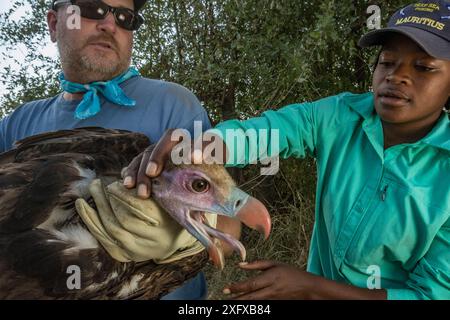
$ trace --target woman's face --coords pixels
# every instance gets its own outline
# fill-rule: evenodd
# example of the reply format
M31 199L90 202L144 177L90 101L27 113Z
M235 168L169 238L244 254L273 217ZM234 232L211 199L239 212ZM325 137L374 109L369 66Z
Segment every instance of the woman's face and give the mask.
M450 61L437 59L430 56L413 41L408 37L398 34L392 34L384 44L373 77L373 86L376 111L384 123L408 126L412 129L418 129L434 123L439 117L445 104L450 96Z

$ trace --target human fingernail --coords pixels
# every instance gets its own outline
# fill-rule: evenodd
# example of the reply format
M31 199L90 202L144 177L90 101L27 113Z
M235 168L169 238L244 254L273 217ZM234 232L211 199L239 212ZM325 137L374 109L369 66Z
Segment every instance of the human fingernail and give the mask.
M132 184L132 177L128 176L124 178L123 184L126 186L131 186Z
M240 261L239 266L244 266L248 265L248 262L241 262Z
M223 294L227 295L231 294L231 290L229 288L225 288L223 291Z
M152 176L156 174L157 166L155 162L149 162L146 169L146 174Z
M138 196L143 197L147 197L147 186L143 184L141 184L140 186L139 184L138 191Z

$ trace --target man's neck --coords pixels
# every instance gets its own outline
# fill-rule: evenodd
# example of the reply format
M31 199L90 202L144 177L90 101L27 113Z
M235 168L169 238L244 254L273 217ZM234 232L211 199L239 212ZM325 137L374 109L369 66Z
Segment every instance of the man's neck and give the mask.
M76 70L67 68L63 68L64 76L66 80L77 83L82 84L88 84L88 83L104 81L105 82L110 80L118 76L126 71L129 67L128 65L126 68L109 72L104 71L82 70L84 69Z
M128 67L124 70L121 70L113 74L109 74L88 72L83 72L79 71L77 72L73 70L64 70L64 75L66 80L77 83L84 84L101 81L108 81L118 76L126 71ZM63 94L63 98L68 101L75 100L81 100L85 93L83 92L78 93L74 93L64 92ZM85 75L81 78L80 75Z
M63 98L67 101L77 100L81 100L83 97L85 93L82 92L78 93L70 93L65 91L63 94Z
M73 74L73 73L69 71L65 71L64 75L65 75L66 80L77 83L82 84L86 84L99 81L108 81L115 77L117 75L110 75L87 73L81 73L85 76L81 77L80 78L80 74ZM81 100L83 97L85 93L84 92L74 93L70 93L65 91L63 97L64 99L69 101L74 100Z

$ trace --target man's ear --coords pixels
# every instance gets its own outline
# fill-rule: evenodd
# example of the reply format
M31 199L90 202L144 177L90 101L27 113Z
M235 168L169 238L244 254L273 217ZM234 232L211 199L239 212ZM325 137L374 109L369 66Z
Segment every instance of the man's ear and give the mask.
M56 27L58 19L57 14L57 12L53 10L49 10L47 14L47 22L50 34L50 37L52 42L56 42Z

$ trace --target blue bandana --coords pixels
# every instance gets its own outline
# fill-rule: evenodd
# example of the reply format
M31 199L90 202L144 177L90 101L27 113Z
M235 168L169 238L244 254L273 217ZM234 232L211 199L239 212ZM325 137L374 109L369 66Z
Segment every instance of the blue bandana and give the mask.
M66 80L62 72L59 77L61 87L65 92L74 93L87 92L84 95L82 100L75 110L75 118L80 119L85 119L96 115L101 109L99 96L98 95L99 91L106 99L115 104L127 107L133 107L137 102L127 97L120 87L119 84L133 77L140 75L139 71L135 67L131 67L124 73L106 82L93 82L85 85L72 82Z

